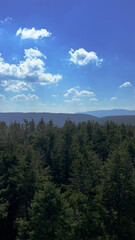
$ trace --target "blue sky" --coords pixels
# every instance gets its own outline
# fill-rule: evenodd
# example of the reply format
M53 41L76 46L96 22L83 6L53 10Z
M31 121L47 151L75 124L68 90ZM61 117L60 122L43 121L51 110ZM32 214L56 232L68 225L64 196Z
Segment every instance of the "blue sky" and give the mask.
M135 4L135 0L32 0L25 0L21 1L13 0L1 0L0 5L0 112L68 112L72 113L77 112L83 112L92 110L121 108L126 109L135 109L135 13L134 15Z

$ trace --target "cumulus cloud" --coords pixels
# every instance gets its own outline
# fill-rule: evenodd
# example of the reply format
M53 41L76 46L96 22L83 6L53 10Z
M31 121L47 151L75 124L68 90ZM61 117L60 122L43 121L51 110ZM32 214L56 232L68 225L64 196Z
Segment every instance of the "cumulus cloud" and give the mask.
M45 85L51 83L55 83L60 82L58 81L62 79L62 76L58 74L54 75L53 75L49 73L44 73L43 75L42 73L41 79L42 83L41 81L40 85Z
M67 99L63 101L70 103L71 102L77 102L81 100L77 98L73 98L71 100L67 100Z
M69 61L72 62L77 65L82 66L87 65L89 63L95 63L98 67L103 61L103 59L99 59L95 52L91 51L92 52L87 52L85 49L81 48L77 50L76 51L72 49L69 51L70 57Z
M88 100L93 101L98 101L98 99L96 98L91 98Z
M113 97L109 99L111 100L114 101L112 100L117 100L118 98L117 97Z
M15 90L23 88L30 88L32 87L32 83L38 83L42 85L44 85L53 83L57 83L62 77L61 75L57 74L53 75L50 73L46 73L45 70L45 64L43 60L44 59L46 59L46 56L41 53L37 48L34 49L32 48L28 49L25 49L24 52L25 53L24 57L24 61L22 61L18 64L12 64L6 63L0 53L0 80L2 81L2 85L4 88L3 82L4 80L5 88L8 89L13 89ZM14 81L21 81L21 83L18 83L16 87L15 88L14 82L17 83ZM25 83L26 81L27 85Z
M12 20L12 17L6 17L5 19L1 20L0 21L1 25L2 24L6 23Z
M79 91L74 88L72 88L66 91L68 92L65 94L64 93L64 97L70 97L68 96L72 97L87 96L94 96L96 95L92 92L84 90L80 91Z
M125 82L124 84L120 85L119 89L120 88L127 87L131 87L132 86L130 82Z
M24 94L20 94L22 95L17 95L11 98L12 101L30 101L39 99L39 97L35 95L28 94L27 96Z
M5 88L5 91L18 92L23 91L27 91L29 90L34 91L34 87L33 89L32 84L22 81L10 81L10 84L8 81L4 80L3 82L2 80L1 86Z
M2 101L6 99L6 97L4 95L0 94L0 100L2 100Z
M24 50L25 54L24 58L30 58L28 59L36 58L40 57L38 58L45 57L43 58L47 59L45 55L44 55L36 48L32 49L34 48L29 48L31 49L26 49Z
M20 34L21 38L22 39L37 39L41 38L50 37L51 35L51 33L45 29L38 30L37 31L34 27L30 29L26 28L19 28L16 33L16 36L19 36Z

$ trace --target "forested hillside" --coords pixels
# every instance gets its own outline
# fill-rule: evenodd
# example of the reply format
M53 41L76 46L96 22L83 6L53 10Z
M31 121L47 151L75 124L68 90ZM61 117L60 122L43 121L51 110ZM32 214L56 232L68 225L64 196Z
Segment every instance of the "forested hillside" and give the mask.
M0 239L3 240L100 240L135 240L135 126L127 125L118 125L112 122L108 122L104 125L88 121L76 124L70 121L66 121L63 127L54 126L52 121L46 124L42 118L36 126L34 121L24 120L23 124L15 122L7 126L5 122L0 122Z
M58 113L49 113L45 112L41 113L36 112L32 113L32 112L25 113L17 112L19 113L14 113L10 112L12 113L0 113L0 121L4 121L8 126L12 123L16 121L18 123L23 124L25 118L27 121L31 121L33 119L36 125L38 124L41 118L47 123L50 121L53 121L54 125L61 127L63 127L66 120L69 120L77 124L81 122L85 122L90 121L96 122L100 124L104 124L108 121L110 122L112 121L117 124L134 125L135 127L135 115L119 115L111 116L109 115L105 117L97 117L92 115L86 114L82 114Z

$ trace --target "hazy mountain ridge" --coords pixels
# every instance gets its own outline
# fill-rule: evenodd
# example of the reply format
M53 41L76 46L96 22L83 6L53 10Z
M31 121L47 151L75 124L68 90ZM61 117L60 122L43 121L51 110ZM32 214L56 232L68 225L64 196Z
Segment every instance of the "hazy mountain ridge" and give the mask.
M97 122L101 124L105 124L105 122L110 121L112 121L118 124L124 124L135 125L135 115L125 115L113 116L109 116L98 118L98 117L87 114L77 114L59 113L34 113L30 112L32 113L0 113L0 121L5 121L7 125L10 125L10 123L17 122L23 124L25 119L29 121L34 120L36 125L42 118L43 118L46 123L50 121L51 120L53 121L54 125L60 126L60 127L64 125L65 121L68 120L68 119L77 124L80 122L86 122L90 120L91 121Z
M98 117L102 117L113 116L122 116L129 115L127 116L131 115L135 115L135 110L118 109L112 109L110 110L99 110L84 112L82 112L82 114L86 114L91 115Z
M99 121L97 121L101 124L105 124L108 120L110 123L110 121L120 125L120 124L131 125L135 125L135 115L121 115L119 116L110 116L99 118Z
M88 115L86 114L75 114L57 113L0 113L0 121L5 121L8 126L10 123L15 121L21 123L21 124L24 123L24 119L30 121L33 119L37 125L39 121L40 121L42 117L46 123L50 121L51 120L53 121L54 125L61 126L63 126L66 120L68 120L68 119L76 123L77 125L77 123L85 121L86 122L90 120L91 121L97 121L98 119L97 117Z

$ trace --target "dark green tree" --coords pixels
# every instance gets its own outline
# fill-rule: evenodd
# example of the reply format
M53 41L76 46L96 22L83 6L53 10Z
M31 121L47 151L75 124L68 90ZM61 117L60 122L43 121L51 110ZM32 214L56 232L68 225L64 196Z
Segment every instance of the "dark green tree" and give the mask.
M29 231L29 235L28 239L33 240L62 240L63 238L67 240L72 239L73 235L72 222L72 212L67 202L60 193L61 192L57 189L55 187L52 183L49 182L44 185L44 189L39 191L35 194L34 200L32 203L30 213L30 220L28 223L28 227L26 227L27 225L22 226L22 229L26 231L25 233L20 232L20 240L27 239L22 237L26 236L26 232Z
M129 155L127 151L121 148L117 149L110 157L105 165L104 172L104 176L100 190L101 192L101 197L103 205L106 208L107 212L105 219L105 223L108 232L110 236L110 239L123 240L135 239L135 201L135 184L133 172L133 167Z
M16 219L19 207L19 203L18 192L17 184L19 177L18 160L14 155L10 154L11 155L7 154L0 158L0 235L2 240L14 240L17 234L17 232Z

